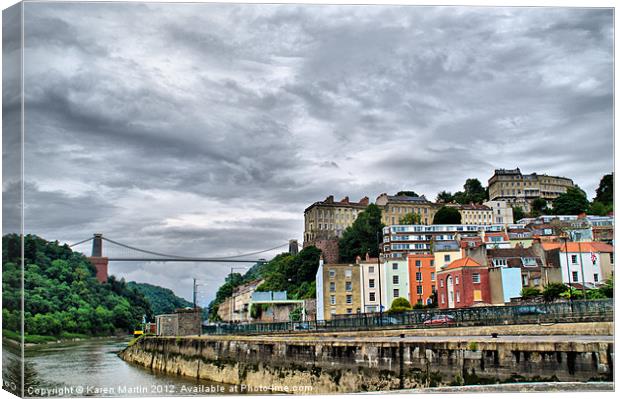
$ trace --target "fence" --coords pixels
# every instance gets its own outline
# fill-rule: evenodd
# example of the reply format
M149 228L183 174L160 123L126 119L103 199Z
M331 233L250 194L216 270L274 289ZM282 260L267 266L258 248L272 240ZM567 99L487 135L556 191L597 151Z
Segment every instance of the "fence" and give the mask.
M572 301L536 304L477 307L462 309L434 309L416 310L394 314L384 313L371 313L351 315L332 320L320 321L268 323L226 324L203 326L203 333L216 335L227 334L254 334L315 331L320 332L364 330L396 328L432 328L437 326L450 327L544 323L557 323L599 321L613 321L613 298L603 300L590 300Z

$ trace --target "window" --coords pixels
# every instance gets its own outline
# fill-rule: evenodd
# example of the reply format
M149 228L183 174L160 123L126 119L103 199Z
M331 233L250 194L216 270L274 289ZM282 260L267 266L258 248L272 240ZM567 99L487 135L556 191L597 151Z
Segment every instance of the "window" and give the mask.
M375 279L369 279L369 288L375 288Z
M441 303L444 304L445 302L445 296L443 293L441 296Z
M435 281L435 272L431 272L431 281Z
M472 276L472 282L475 283L480 283L480 274L478 273L473 273Z
M457 290L456 295L456 302L460 302L460 294Z
M351 278L352 276L352 270L350 269L346 269L345 272L345 277L347 278Z
M572 278L573 282L578 282L579 280L578 272L574 271L572 273Z
M336 303L336 299L335 295L331 295L330 298L330 303L331 305L335 305Z
M347 308L347 314L352 314L352 308Z
M375 270L374 266L370 266L369 269L369 273L374 273L375 271Z
M345 290L348 291L352 291L352 283L350 282L345 282Z
M599 280L599 275L596 273L594 273L593 278L594 282L598 282Z
M423 291L423 287L419 285L417 287L417 293L418 295L422 295Z
M336 287L335 282L330 282L329 286L329 290L330 292L334 292L336 291Z
M577 255L571 255L571 261L573 264L577 264Z
M392 270L398 270L398 263L393 263L392 266Z
M440 280L440 287L442 287L443 289L444 285L444 280L442 280L444 279Z
M421 262L420 260L416 260L415 262L415 266L419 268L420 266L421 268Z
M398 298L399 296L399 289L395 289L394 288L393 293L394 298Z
M450 256L451 255L447 254L445 255L444 256L444 262L449 262L450 260Z
M434 260L430 260L430 266L433 267L434 265Z
M346 304L352 304L352 295L347 295L346 298Z
M459 283L459 277L457 276L455 276L455 284L458 285Z
M331 278L335 278L336 274L336 273L335 269L329 269L329 277Z
M369 301L374 302L376 299L375 292L370 292L369 295Z
M393 284L399 284L399 277L400 276L397 275L393 276Z
M497 259L493 259L493 262L494 266L498 267L503 266L507 266L507 262L506 259L502 259L496 258Z
M432 285L432 292L435 293L436 293L436 286L434 285Z
M524 266L529 267L533 267L537 266L536 260L535 258L531 258L527 257L529 258L522 258L522 262Z
M422 273L420 272L416 272L416 281L421 282L422 280Z
M336 309L331 308L333 309L330 310L330 314L332 315L336 315Z

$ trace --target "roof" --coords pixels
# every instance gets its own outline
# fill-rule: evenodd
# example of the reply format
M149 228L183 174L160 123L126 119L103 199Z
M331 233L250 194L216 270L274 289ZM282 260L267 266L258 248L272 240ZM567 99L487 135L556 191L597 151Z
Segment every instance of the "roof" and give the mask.
M410 202L423 203L427 203L429 202L424 195L418 196L419 197L405 196L389 196L388 194L387 199L388 197L388 202Z
M468 204L462 205L458 208L461 210L477 210L489 211L493 210L489 207L485 205L476 204L470 203L472 204Z
M316 202L306 208L304 212L309 212L307 211L316 206L342 207L349 207L358 208L362 209L367 207L369 204L369 197L364 197L358 202L353 202L349 200L349 197L345 197L339 201L334 201L333 195L329 195L325 200Z
M481 267L483 266L470 257L466 257L455 260L446 266L442 268L442 271L456 269L466 267Z
M597 252L611 253L614 252L613 246L605 243L599 242L570 242L566 243L560 242L543 242L542 245L544 250L558 249L562 252L576 253Z
M535 252L532 248L521 248L518 247L514 248L503 248L487 249L487 255L489 259L506 259L506 265L509 267L525 267L522 258L533 258L536 262L536 266L540 267L543 266L542 260ZM531 268L532 266L526 266Z

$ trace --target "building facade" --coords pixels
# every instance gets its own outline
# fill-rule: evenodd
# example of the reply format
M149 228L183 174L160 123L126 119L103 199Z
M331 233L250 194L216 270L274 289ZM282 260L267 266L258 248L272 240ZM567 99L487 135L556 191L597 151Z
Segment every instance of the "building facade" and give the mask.
M438 272L437 278L439 283L438 288L438 307L442 309L463 308L469 307L479 304L491 304L491 298L488 268L469 257L465 257L451 263Z
M543 242L542 245L545 250L560 249L559 260L561 268L562 282L566 284L570 284L574 286L585 286L587 288L594 288L600 285L607 279L613 277L614 261L613 246L599 242Z
M568 178L534 173L528 174L522 174L519 168L514 169L496 169L493 176L488 181L489 197L490 201L500 200L505 201L512 207L519 206L526 212L531 211L531 204L534 199L541 198L549 203L561 194L565 193L569 187L574 187L573 181Z
M376 204L382 211L382 222L386 225L390 225L399 224L402 218L409 213L413 213L418 215L420 220L420 224L427 225L432 224L435 213L439 207L426 199L423 195L418 197L404 196L393 196L383 193L377 197Z
M385 269L380 259L367 257L365 259L359 261L361 277L361 293L362 311L365 313L379 312L381 308L386 311L386 303L382 300L385 293L384 283L386 282Z
M382 288L385 288L385 292L383 295L383 301L386 309L389 309L394 299L401 297L406 299L411 303L409 284L409 273L408 262L406 259L402 260L398 260L388 259L383 263L385 279Z
M342 315L358 313L362 313L361 292L361 269L359 264L326 264L325 264L322 258L319 262L316 280L316 296L317 320L329 320L333 318L337 315Z
M383 253L386 259L406 259L407 254L429 254L433 252L433 247L446 242L460 240L466 237L480 237L483 232L501 232L505 229L504 225L390 225L383 228Z
M410 300L412 305L417 303L427 305L433 303L435 299L436 283L435 256L430 254L409 254L408 259Z
M470 225L489 225L494 224L494 219L493 210L489 207L485 205L473 204L467 204L465 205L461 205L457 208L461 216L461 224Z
M315 244L318 240L332 240L340 238L344 230L354 222L358 214L364 210L369 204L369 197L364 197L358 202L351 202L348 196L339 201L334 201L333 195L329 195L324 201L315 202L304 210L304 247Z
M493 215L493 219L492 224L513 224L514 222L513 213L512 208L507 201L499 200L494 201L487 201L482 204L492 209Z

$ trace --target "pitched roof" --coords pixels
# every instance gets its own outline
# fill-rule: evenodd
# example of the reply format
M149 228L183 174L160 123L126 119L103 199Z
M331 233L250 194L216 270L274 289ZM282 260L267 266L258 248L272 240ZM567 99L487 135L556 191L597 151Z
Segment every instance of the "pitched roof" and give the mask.
M542 245L544 250L558 249L562 252L576 253L597 252L603 252L608 253L614 252L614 248L610 245L605 243L599 242L570 242L566 243L558 242L543 242Z
M466 267L479 267L483 266L470 257L465 257L456 260L452 262L443 268L442 267L442 271L449 270Z

